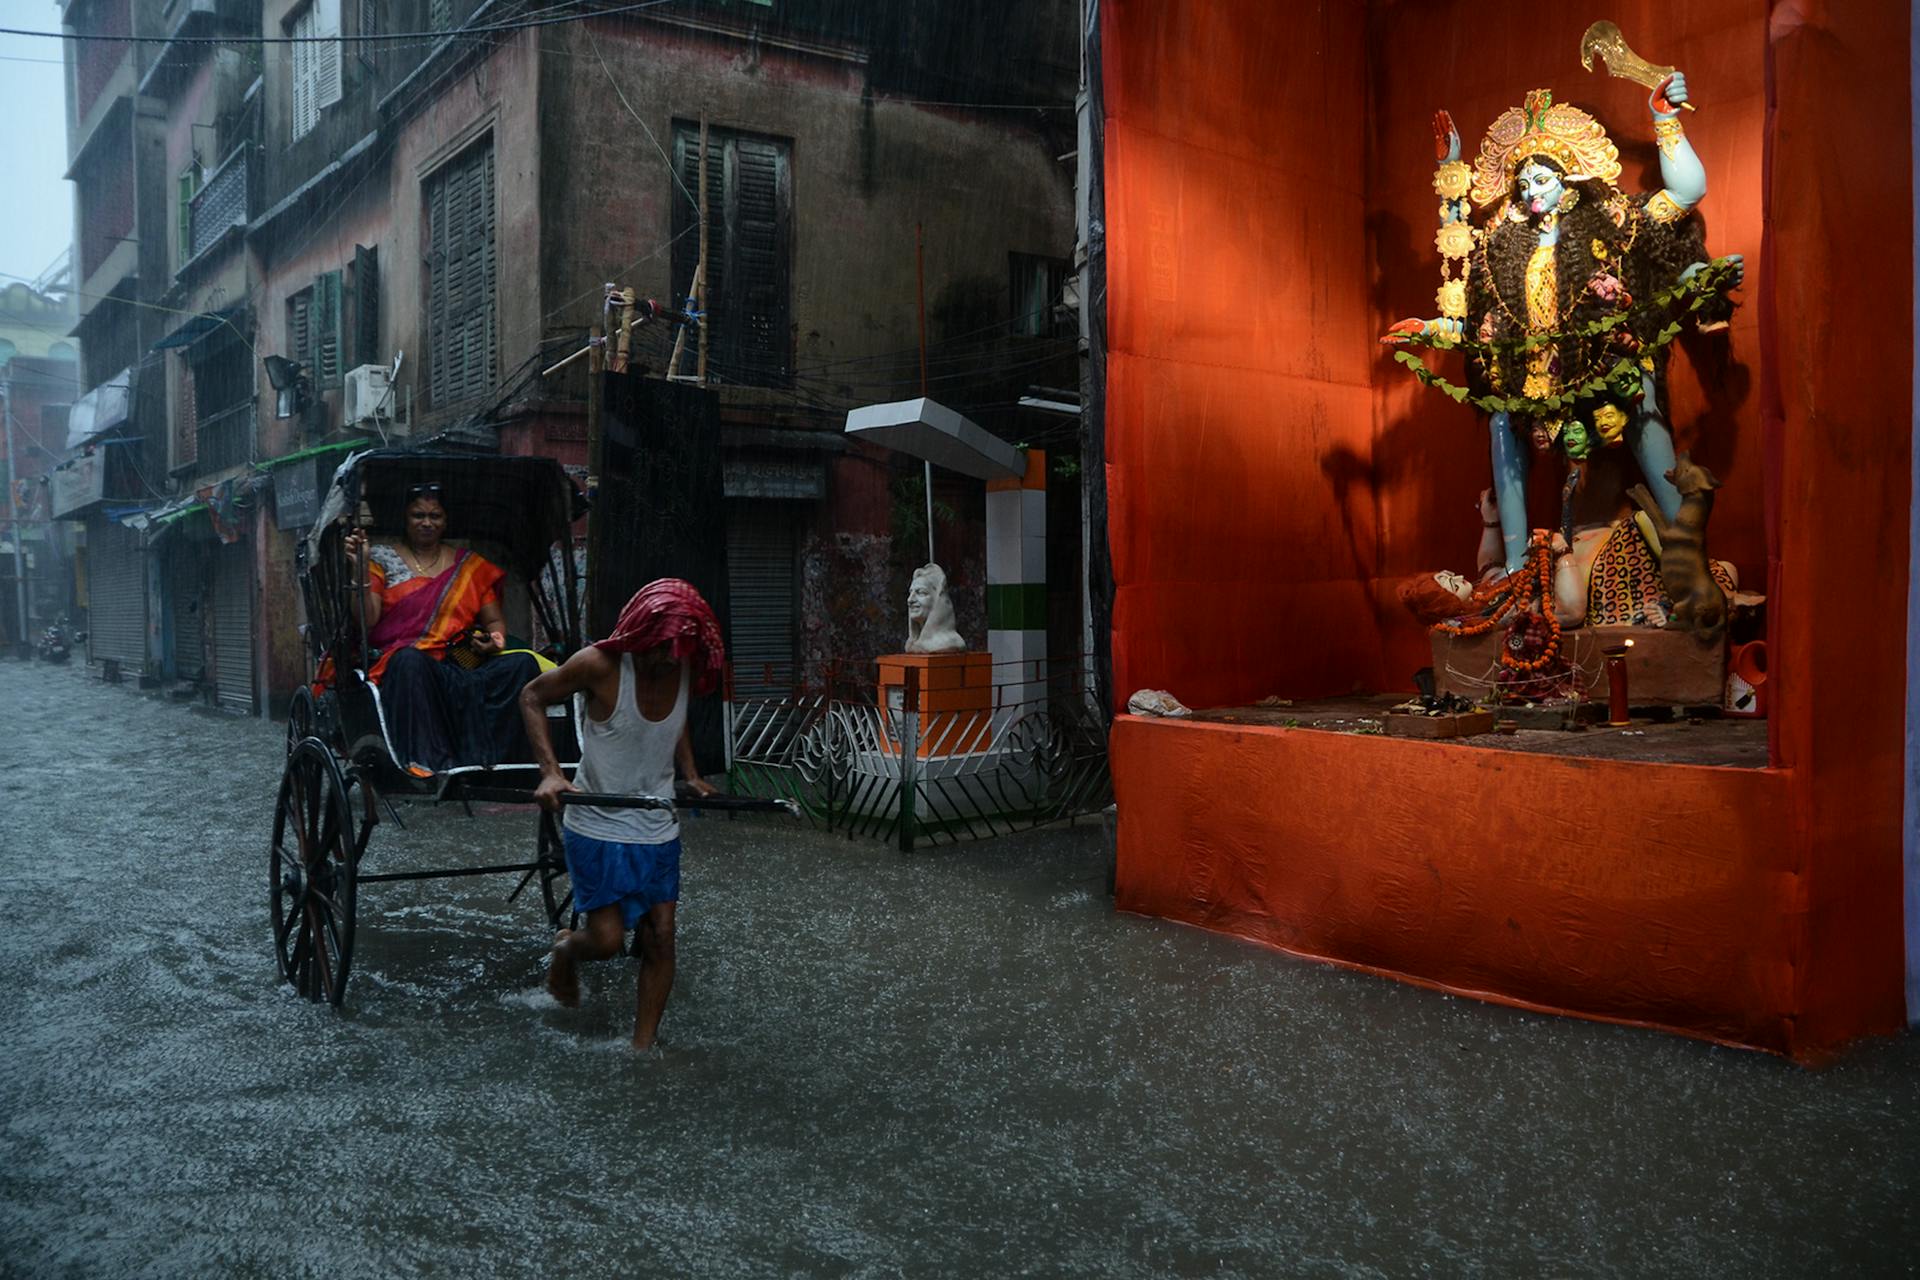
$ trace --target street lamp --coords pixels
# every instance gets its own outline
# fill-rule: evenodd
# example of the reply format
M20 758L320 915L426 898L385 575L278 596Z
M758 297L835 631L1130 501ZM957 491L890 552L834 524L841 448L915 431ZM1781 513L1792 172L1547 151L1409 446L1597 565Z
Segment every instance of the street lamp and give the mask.
M304 407L308 388L307 371L303 365L279 355L266 355L263 360L269 382L276 392L276 417L283 419L292 417Z

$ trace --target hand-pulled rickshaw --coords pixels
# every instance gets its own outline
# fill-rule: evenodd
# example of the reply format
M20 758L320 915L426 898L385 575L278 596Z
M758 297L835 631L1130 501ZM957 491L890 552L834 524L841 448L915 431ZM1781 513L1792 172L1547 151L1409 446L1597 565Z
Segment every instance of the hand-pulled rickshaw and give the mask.
M341 1004L350 970L361 884L496 874L519 876L509 901L537 883L552 928L571 919L571 896L559 826L550 813L539 812L532 861L377 873L361 869L383 803L397 821L393 797L429 801L531 803L539 772L533 763L458 764L426 771L396 755L380 687L369 675L380 655L368 642L370 630L345 538L355 528L375 537L399 535L408 493L436 484L449 492L447 538L486 555L506 573L507 625L546 662L561 662L583 644L582 604L573 558L573 526L586 512L586 500L554 459L379 449L354 454L337 470L313 527L296 548L296 568L308 620L303 630L313 679L295 693L288 715L287 757L274 816L269 871L273 938L279 975L309 1000ZM571 705L550 710L548 726L556 754L570 777L579 760ZM671 797L570 793L565 800L605 807L660 808L677 804ZM717 810L792 811L782 802L717 796L679 803ZM455 649L446 661L476 661Z

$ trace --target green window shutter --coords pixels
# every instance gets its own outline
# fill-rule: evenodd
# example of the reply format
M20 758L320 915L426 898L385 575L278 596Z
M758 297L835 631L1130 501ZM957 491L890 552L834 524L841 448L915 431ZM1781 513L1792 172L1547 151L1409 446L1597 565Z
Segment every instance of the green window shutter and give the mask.
M379 283L377 249L356 245L353 269L354 320L353 329L353 357L349 367L383 363L379 345Z
M311 314L313 291L308 289L295 294L287 300L287 328L286 357L302 365L312 376L313 364Z
M314 347L314 383L316 387L335 389L342 385L341 355L344 348L343 337L342 274L335 270L316 277L313 293L312 340Z

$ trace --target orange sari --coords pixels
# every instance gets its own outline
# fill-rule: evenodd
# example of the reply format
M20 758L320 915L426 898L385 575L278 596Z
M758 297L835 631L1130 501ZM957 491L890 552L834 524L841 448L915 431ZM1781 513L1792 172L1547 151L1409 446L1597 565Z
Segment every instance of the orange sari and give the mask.
M419 648L438 661L445 661L449 645L472 627L482 607L499 603L504 571L474 552L462 550L450 567L431 579L415 575L389 589L383 569L370 559L368 570L369 585L382 602L382 614L367 640L381 654L368 675L377 684L392 654L403 647Z

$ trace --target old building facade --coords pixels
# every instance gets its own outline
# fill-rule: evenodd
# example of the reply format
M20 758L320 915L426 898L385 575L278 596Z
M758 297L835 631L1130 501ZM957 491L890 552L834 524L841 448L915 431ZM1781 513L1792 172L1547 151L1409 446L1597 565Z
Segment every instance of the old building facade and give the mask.
M133 366L162 429L143 433L145 490L119 490L79 512L103 543L132 539L146 560L145 669L231 706L271 711L306 675L292 554L318 489L346 450L388 440L586 460L585 362L543 377L601 319L605 284L684 306L706 241L707 350L691 338L675 374L705 379L718 403L726 470L727 558L744 618L734 648L762 684L787 685L832 660L889 648L910 555L895 535L913 528L915 466L847 441L840 429L850 406L919 394L924 297L926 386L1010 438L1030 433L1016 404L1028 384L1075 385L1073 342L1054 316L1073 243L1074 5L873 6L826 20L759 3L688 2L556 22L548 6L464 0L277 0L238 6L215 0L75 0L67 21L224 39L126 48L127 154L144 138L139 270L94 282L156 306L88 310L103 350L86 368L90 388ZM940 555L954 567L962 609L984 634L983 494L958 478L936 478ZM664 377L675 332L655 323L633 339L632 366ZM75 87L76 149L90 155L102 108ZM83 232L108 208L103 179L79 183ZM699 213L704 122L706 226Z

